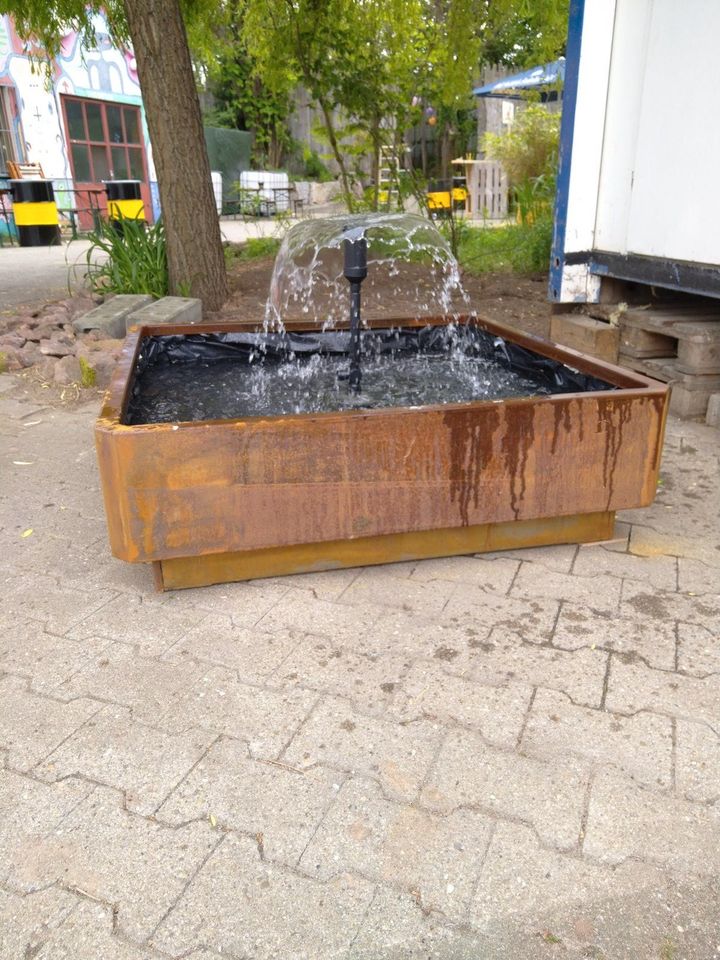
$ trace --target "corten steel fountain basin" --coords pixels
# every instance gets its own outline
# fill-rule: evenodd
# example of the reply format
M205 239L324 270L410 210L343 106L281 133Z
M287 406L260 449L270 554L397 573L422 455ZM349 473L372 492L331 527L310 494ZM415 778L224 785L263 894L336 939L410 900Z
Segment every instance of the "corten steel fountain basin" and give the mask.
M284 574L558 543L598 541L612 537L615 510L648 506L655 496L668 400L668 387L639 375L487 321L476 321L488 332L611 384L614 390L420 407L406 407L175 423L123 425L140 348L145 337L258 330L257 324L142 327L130 333L96 425L96 442L112 553L121 560L153 563L157 588L180 588ZM376 322L375 327L440 325L451 322L446 318ZM307 331L300 321L287 328Z

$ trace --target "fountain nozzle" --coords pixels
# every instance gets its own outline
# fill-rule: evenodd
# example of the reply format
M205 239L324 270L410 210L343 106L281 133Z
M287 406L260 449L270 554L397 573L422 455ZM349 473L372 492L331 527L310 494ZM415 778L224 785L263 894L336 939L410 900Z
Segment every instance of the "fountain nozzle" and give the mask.
M362 281L367 277L367 243L362 226L354 228L347 226L344 230L345 238L343 242L344 250L344 275L350 284L351 305L350 312L350 359L348 379L350 389L357 393L361 388L361 378L360 355L361 351L360 336L361 317L360 312L360 289Z
M367 241L364 235L359 229L346 231L347 235L344 241L344 277L351 282L362 282L367 276Z

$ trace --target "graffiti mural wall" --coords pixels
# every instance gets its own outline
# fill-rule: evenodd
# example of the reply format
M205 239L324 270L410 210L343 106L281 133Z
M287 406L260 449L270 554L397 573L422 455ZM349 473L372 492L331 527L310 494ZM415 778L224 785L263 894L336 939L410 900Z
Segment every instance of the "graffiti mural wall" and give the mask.
M32 61L28 48L15 32L11 18L0 15L0 84L14 92L9 104L14 104L14 141L16 145L16 160L41 164L46 177L53 179L60 190L71 184L73 175L61 98L65 95L139 107L147 164L148 184L151 190L155 176L134 56L131 51L116 49L111 42L107 25L102 16L95 16L95 42L93 48L83 47L77 34L73 32L64 37L60 54L53 63L51 78Z

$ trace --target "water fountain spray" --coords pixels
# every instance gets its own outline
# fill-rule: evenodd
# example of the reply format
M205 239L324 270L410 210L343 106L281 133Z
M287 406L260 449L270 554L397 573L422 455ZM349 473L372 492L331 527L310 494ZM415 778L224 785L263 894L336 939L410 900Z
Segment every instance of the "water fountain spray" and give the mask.
M345 237L343 242L344 252L344 275L350 284L350 358L348 378L350 389L359 394L361 387L361 369L360 365L361 345L360 337L361 317L360 311L361 295L361 284L367 275L367 241L365 236L364 227L352 227L348 225L343 230Z

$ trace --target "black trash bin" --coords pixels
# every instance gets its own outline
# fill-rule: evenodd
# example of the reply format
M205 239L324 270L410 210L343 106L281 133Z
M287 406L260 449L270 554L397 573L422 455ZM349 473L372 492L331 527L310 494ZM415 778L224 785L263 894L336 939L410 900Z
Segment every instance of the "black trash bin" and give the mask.
M52 182L48 180L26 180L10 180L13 202L13 214L18 233L20 246L25 247L46 246L60 243L59 217Z
M144 206L141 195L141 185L139 180L117 180L104 182L108 201L108 215L111 222L117 229L121 229L122 220L145 221L145 215Z

